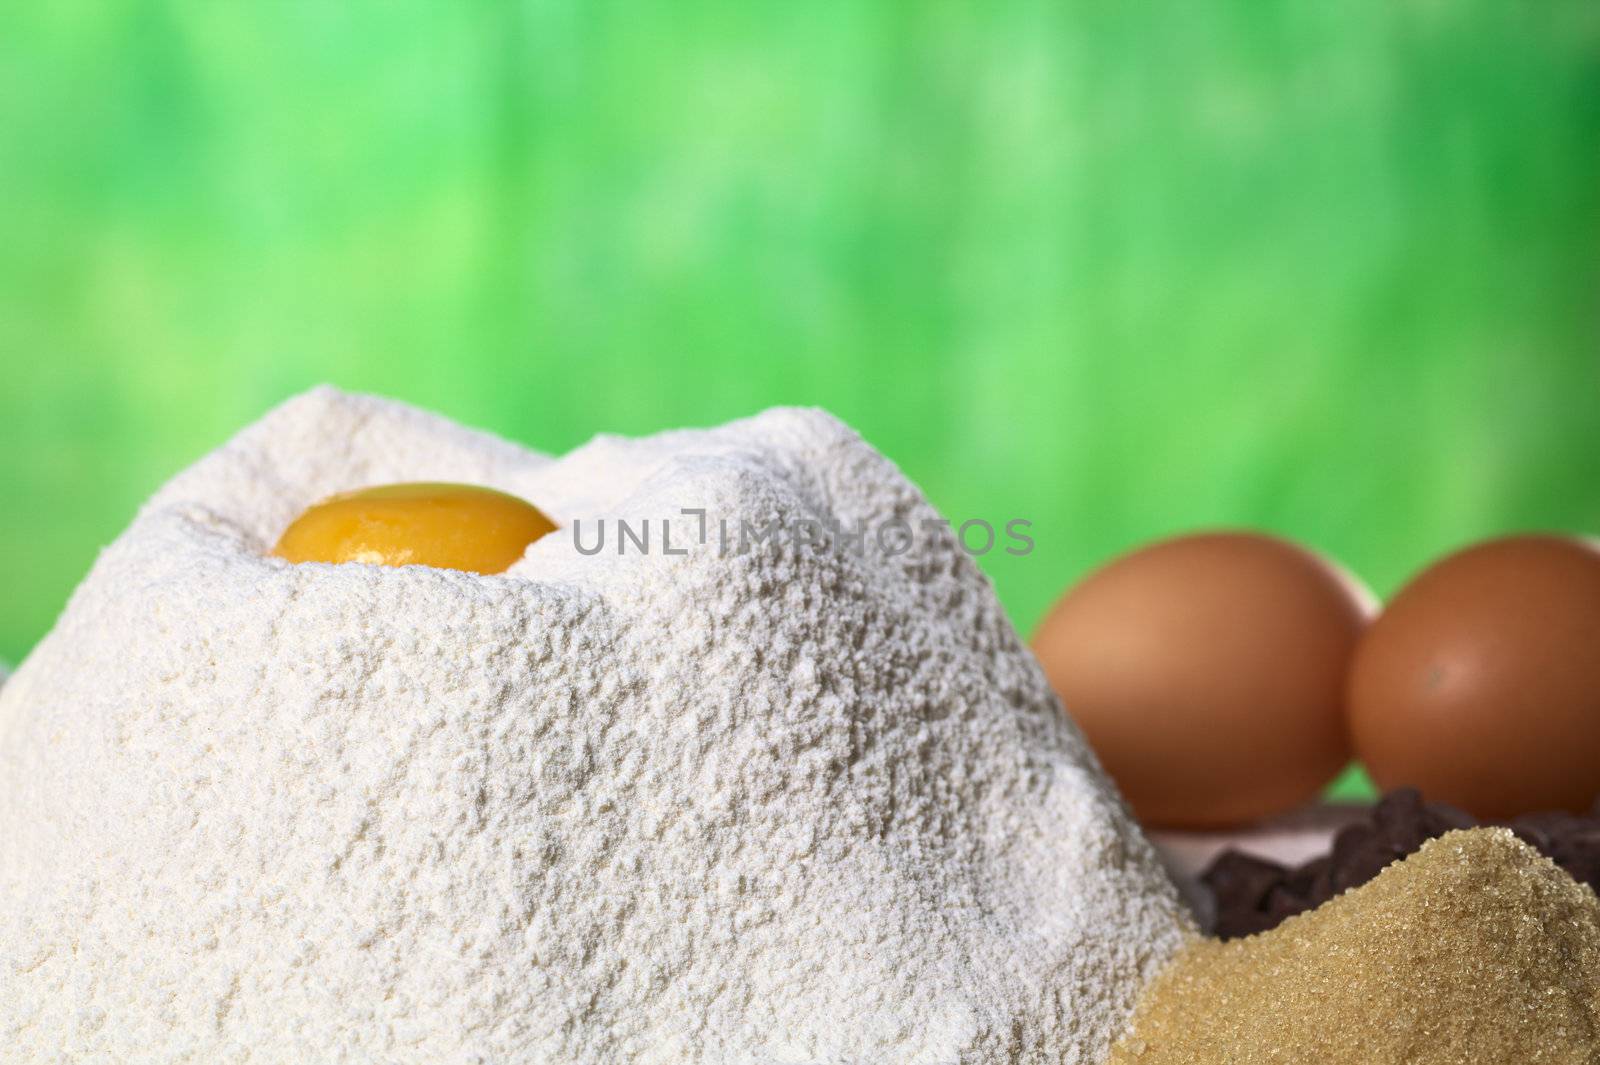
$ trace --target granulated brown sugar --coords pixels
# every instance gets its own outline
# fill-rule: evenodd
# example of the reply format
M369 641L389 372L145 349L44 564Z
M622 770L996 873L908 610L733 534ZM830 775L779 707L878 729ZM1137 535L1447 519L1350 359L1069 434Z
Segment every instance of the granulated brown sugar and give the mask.
M1229 942L1200 941L1187 948L1154 981L1135 1013L1131 1030L1112 1052L1112 1065L1255 1065L1314 1062L1320 1065L1480 1065L1490 1063L1600 1064L1600 903L1595 894L1505 829L1471 829L1436 838L1368 883L1262 934Z

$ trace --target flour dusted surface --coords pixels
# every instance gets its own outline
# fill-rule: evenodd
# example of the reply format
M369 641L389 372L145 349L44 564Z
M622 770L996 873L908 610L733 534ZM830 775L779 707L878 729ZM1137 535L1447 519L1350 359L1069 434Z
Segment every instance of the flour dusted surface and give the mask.
M556 461L395 403L320 389L288 402L166 486L97 562L56 627L0 690L0 1038L6 1062L478 1063L1091 1063L1100 1060L1142 986L1189 931L1148 846L1101 775L973 564L945 534L897 557L788 543L721 558L714 543L682 554L580 554L566 528L540 541L506 575L285 563L263 554L299 510L332 492L385 481L444 480L483 484L525 497L560 521L679 516L682 507L751 520L920 521L935 514L895 468L834 419L815 411L777 410L721 428L630 440L605 436Z

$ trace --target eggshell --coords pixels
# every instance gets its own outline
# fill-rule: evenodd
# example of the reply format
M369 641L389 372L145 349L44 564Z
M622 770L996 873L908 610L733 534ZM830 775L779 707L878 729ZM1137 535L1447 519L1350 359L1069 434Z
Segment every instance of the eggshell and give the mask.
M1422 572L1400 591L1362 640L1353 663L1349 691L1349 720L1357 752L1381 787L1416 786L1429 798L1446 801L1485 818L1503 818L1544 809L1585 810L1600 792L1600 547L1593 541L1557 535L1522 535L1489 541L1450 555Z
M1349 748L1342 712L1345 675L1355 644L1373 610L1371 595L1333 563L1282 539L1249 531L1189 535L1151 545L1110 562L1067 592L1036 632L1033 647L1052 684L1134 809L1147 824L1175 827L1223 827L1290 809L1313 796L1348 762Z

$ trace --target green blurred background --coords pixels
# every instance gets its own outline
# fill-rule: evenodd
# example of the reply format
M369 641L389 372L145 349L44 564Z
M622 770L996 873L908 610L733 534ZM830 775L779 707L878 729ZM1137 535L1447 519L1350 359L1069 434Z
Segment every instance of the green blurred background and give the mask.
M1036 553L985 563L1025 631L1070 580L1114 551L1170 531L1216 523L1264 525L1331 551L1384 593L1438 551L1508 527L1600 528L1600 3L1421 0L810 4L691 0L668 3L281 2L267 4L141 3L9 5L0 17L0 653L15 662L45 630L93 556L159 482L282 398L321 380L403 398L556 452L602 429L632 433L727 420L777 403L822 404L856 425L953 515L1033 519Z

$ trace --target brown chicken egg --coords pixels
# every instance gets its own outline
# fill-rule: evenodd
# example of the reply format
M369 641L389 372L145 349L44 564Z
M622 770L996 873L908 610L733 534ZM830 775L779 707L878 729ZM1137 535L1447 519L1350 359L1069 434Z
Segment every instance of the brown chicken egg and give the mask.
M1557 535L1521 535L1485 542L1448 556L1422 572L1400 591L1359 644L1349 682L1349 717L1355 748L1380 786L1416 785L1428 798L1452 803L1484 818L1501 818L1547 809L1585 810L1600 792L1600 547L1592 541Z
M1239 823L1291 808L1315 795L1349 760L1342 699L1350 656L1374 606L1371 597L1358 583L1321 556L1276 537L1250 532L1218 532L1179 537L1142 548L1108 563L1066 593L1039 627L1032 643L1047 676L1139 817L1149 825L1199 828Z

